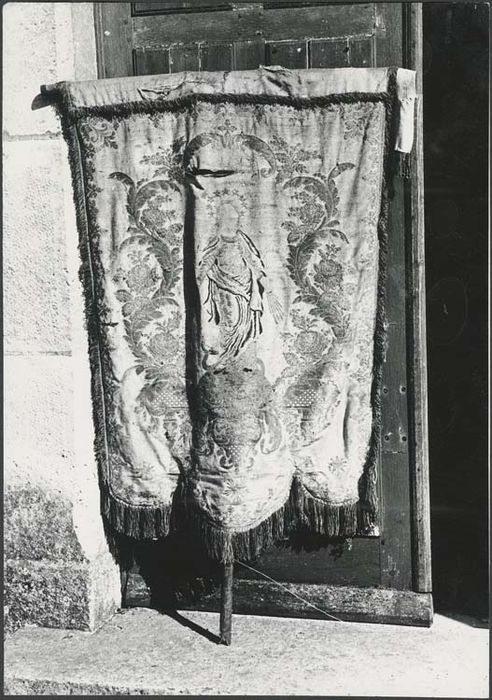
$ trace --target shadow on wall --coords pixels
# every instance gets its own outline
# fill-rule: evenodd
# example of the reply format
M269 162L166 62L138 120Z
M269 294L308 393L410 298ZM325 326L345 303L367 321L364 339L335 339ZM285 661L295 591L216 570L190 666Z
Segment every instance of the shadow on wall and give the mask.
M427 308L431 510L434 604L438 612L452 611L484 617L488 615L488 584L487 375L487 334L488 128L488 91L489 7L485 4L425 3L424 8L424 112Z

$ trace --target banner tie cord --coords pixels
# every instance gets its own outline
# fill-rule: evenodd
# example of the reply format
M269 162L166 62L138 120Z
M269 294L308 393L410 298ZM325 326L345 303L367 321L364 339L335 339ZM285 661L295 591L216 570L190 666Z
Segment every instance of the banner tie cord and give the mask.
M318 607L309 601L303 598L299 595L290 590L284 585L280 582L274 579L266 574L243 562L239 560L234 560L239 564L244 567L262 576L266 579L281 587L291 595L311 607L315 610L321 613L327 617L338 622L347 622L328 613L324 610Z

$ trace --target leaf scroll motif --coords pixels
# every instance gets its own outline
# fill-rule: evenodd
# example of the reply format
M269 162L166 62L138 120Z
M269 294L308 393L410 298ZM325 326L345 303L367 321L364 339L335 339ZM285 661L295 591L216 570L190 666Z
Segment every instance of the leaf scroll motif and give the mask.
M126 334L125 338L137 362L136 369L137 373L145 372L147 380L152 381L165 376L168 372L167 365L172 365L176 360L176 349L173 344L173 335L179 324L180 313L175 295L181 272L181 246L180 237L182 225L178 220L177 212L171 208L174 196L182 194L177 183L171 180L157 179L136 183L126 173L114 172L108 177L123 184L127 192L126 207L129 217L128 235L120 245L118 251L118 258L126 262L113 279L121 285L115 295L122 305L123 320ZM164 351L166 343L169 347L167 355Z
M192 164L193 158L200 149L212 144L224 150L231 150L236 149L241 152L247 149L267 163L267 167L258 168L258 176L267 177L273 174L277 168L276 158L274 152L267 142L252 134L246 134L242 132L235 133L238 129L226 119L225 122L214 131L200 133L189 141L184 151L182 165L184 173L195 184L194 176L196 171Z
M292 206L290 210L291 218L283 224L288 233L289 254L287 265L292 278L299 290L295 301L307 303L310 307L309 313L322 319L332 327L337 337L344 336L345 324L341 310L337 308L335 290L341 283L341 265L322 254L328 237L344 243L349 243L345 234L339 227L338 215L339 197L335 179L344 172L354 167L353 163L340 163L335 166L326 177L320 173L313 175L298 175L283 182L283 190L294 189L293 197L299 206ZM313 265L316 275L308 274ZM317 264L313 262L317 256L319 260Z

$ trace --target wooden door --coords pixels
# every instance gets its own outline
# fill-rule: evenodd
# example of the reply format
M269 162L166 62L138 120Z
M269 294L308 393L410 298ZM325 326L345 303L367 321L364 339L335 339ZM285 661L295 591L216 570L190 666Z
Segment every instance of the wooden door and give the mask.
M387 291L388 343L383 382L383 435L378 466L379 520L373 533L342 543L313 536L298 542L285 542L265 552L253 565L263 575L239 565L235 567L235 608L236 612L320 616L313 608L292 596L291 592L333 614L349 619L381 620L415 624L430 624L432 617L430 574L425 371L425 321L423 263L421 117L418 101L417 142L412 156L412 181L396 180L389 216L389 250ZM180 0L163 2L96 3L96 29L100 78L200 70L250 70L262 65L280 65L290 68L324 68L348 66L395 66L417 68L420 89L421 31L421 6L402 3L335 3L282 1L229 3L216 0L197 2ZM148 604L165 604L161 593L173 577L159 573L174 567L185 579L205 581L205 593L194 600L182 596L178 604L216 610L217 594L213 584L214 572L203 563L196 551L188 560L181 543L167 544L146 543L134 549L138 564L124 574L126 604ZM284 584L279 586L264 576Z

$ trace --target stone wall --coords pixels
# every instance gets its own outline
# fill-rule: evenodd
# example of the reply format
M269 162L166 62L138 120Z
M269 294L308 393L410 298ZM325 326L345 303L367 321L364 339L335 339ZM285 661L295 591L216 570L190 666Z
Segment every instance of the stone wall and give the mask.
M82 292L78 277L77 236L66 145L62 139L58 121L51 108L31 111L31 104L41 84L67 79L83 80L97 77L93 8L93 3L13 2L3 6L4 282L4 338L5 532L6 629L11 630L25 623L47 626L94 630L120 605L119 571L106 546L100 513L97 474L94 458L88 358L83 316Z

